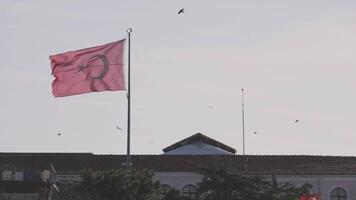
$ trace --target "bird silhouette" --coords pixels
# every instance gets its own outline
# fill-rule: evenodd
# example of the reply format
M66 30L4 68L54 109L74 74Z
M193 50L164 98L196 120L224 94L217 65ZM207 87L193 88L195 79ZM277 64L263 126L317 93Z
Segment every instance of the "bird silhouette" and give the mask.
M184 8L183 8L179 10L178 13L179 15L183 13L184 13Z
M57 133L58 137L59 136L63 135L61 133Z
M298 123L299 122L298 118L296 121L295 119L295 123Z
M118 126L115 127L120 131L123 129Z
M256 131L254 132L253 133L253 134L257 134L257 131Z

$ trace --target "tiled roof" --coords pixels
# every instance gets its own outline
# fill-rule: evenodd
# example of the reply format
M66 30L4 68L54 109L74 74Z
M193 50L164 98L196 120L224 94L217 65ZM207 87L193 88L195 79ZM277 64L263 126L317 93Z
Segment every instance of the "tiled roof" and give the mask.
M167 152L177 148L181 147L185 145L190 144L197 142L202 142L217 147L233 154L237 153L235 149L224 144L215 140L200 133L197 133L187 138L177 142L163 149L164 152Z
M282 155L284 156L272 155L259 156L247 155L247 167L249 174L255 174L266 175L270 174L283 175L356 175L356 157L318 156L292 156ZM121 165L126 159L126 155L96 155L88 153L0 153L0 170L11 169L21 170L22 169L32 169L41 170L49 168L49 163L53 163L58 172L78 172L85 169L91 169L102 170L113 169L122 167ZM150 155L132 155L131 159L135 168L140 169L147 168L154 171L165 172L196 172L211 167L222 168L235 173L243 173L243 157L240 155Z

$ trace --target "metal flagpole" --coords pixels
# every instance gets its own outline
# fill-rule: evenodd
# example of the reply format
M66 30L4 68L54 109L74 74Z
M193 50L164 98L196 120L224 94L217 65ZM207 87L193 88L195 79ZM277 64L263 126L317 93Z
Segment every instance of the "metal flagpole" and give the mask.
M244 124L245 126L244 120L245 122L244 117L244 90L242 87L242 126L243 142L243 155L245 158L245 129Z
M242 128L243 144L243 164L244 172L247 173L247 166L245 152L245 122L244 105L244 90L243 87L241 91L242 93Z
M127 113L127 158L126 165L127 169L130 169L131 167L130 148L130 107L131 109L130 105L131 101L130 103L130 39L132 31L132 29L130 28L127 29L128 39L128 82L127 101L128 99L127 106L128 104Z

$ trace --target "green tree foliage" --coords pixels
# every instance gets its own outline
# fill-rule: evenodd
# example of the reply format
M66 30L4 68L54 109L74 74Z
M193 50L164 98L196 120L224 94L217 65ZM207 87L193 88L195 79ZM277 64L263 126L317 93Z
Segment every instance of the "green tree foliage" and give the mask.
M164 191L160 183L152 180L153 174L147 170L140 171L136 170L120 170L98 171L87 170L82 173L82 180L80 184L74 184L61 186L61 192L56 195L55 200L169 200L183 200L183 198L177 190Z
M267 179L266 177L241 175L231 174L223 170L210 169L203 172L204 176L201 183L198 184L198 193L199 199L206 200L297 200L300 195L309 193L309 189L311 188L311 184L306 184L301 187L296 187L288 183L278 183L274 177Z
M83 187L79 184L61 184L59 185L60 191L59 193L54 193L54 200L98 200L100 199L95 199L89 192L87 189Z
M55 195L54 200L187 200L190 198L184 197L178 190L165 188L158 182L152 180L153 176L152 172L145 170L141 171L137 170L120 170L98 171L89 170L82 173L82 180L79 184L61 185L61 192ZM198 184L196 199L203 200L297 200L301 194L308 194L312 185L306 184L301 187L296 187L288 183L278 183L273 176L266 177L246 175L241 175L231 174L223 170L210 169L204 172L202 182Z
M147 170L143 171L129 170L131 171L123 170L112 170L108 171L100 172L86 171L83 175L83 183L84 187L91 191L93 196L97 196L103 199L114 200L124 199L128 200L145 199L150 200L159 190L159 182L152 182L152 173Z

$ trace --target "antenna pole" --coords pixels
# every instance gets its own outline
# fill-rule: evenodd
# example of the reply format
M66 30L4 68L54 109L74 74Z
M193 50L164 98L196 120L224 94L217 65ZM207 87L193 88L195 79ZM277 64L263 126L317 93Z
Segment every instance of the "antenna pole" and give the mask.
M131 109L130 102L131 104L130 95L130 41L132 30L133 29L129 28L127 29L128 39L128 84L127 101L128 99L127 106L128 104L127 113L127 158L126 165L127 169L129 169L131 168L130 143L130 107Z

